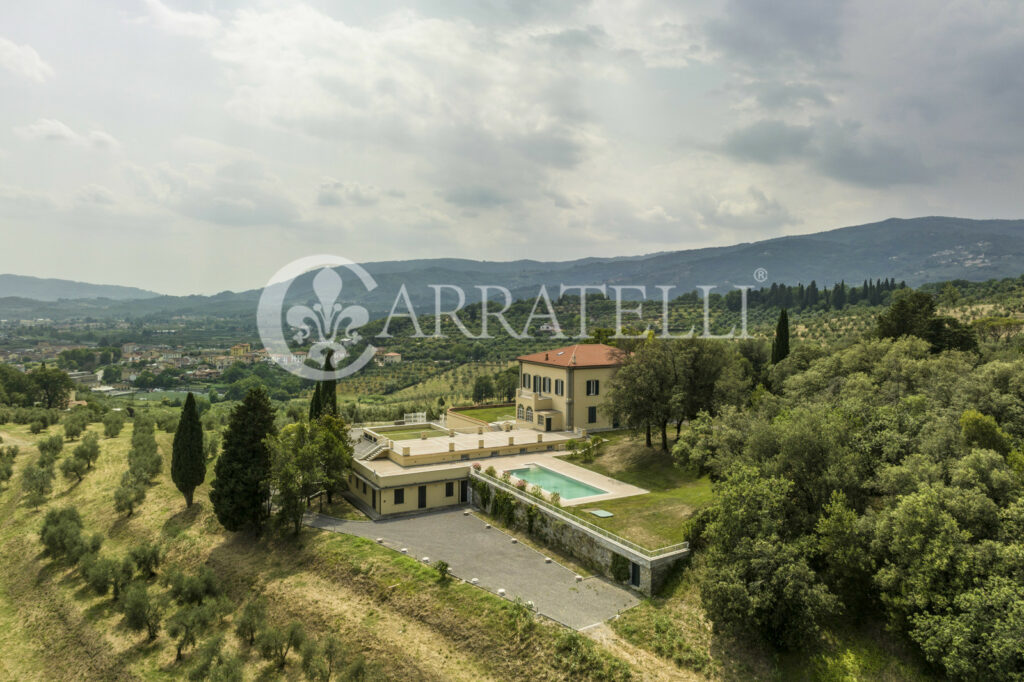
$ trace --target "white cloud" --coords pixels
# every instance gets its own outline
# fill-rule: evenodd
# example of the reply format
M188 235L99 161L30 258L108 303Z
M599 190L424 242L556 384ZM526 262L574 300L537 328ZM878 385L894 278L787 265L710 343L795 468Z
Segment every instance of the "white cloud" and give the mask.
M220 23L218 19L208 14L174 10L158 0L144 0L148 14L147 19L162 30L171 34L199 38L210 38L216 35L220 29Z
M82 134L78 133L62 122L55 119L42 118L33 123L15 128L16 134L25 139L67 143L102 150L114 149L118 146L117 140L111 135L103 131L95 130Z
M51 66L45 62L35 49L27 45L19 45L7 39L0 37L0 67L26 79L41 83L54 76L54 72Z
M106 187L96 184L90 184L83 187L78 193L77 198L80 203L103 206L108 206L116 203L116 199L114 193Z
M745 193L722 196L704 196L695 201L695 207L708 227L721 227L742 230L775 229L798 222L785 207L757 187L748 187Z
M378 188L357 183L346 183L329 178L325 178L318 187L317 203L322 206L332 207L339 206L371 206L376 204L380 201L381 193Z
M32 209L47 209L55 206L55 202L47 194L30 190L15 186L0 184L0 204L5 204L18 207Z
M267 225L284 227L296 223L300 218L298 207L282 184L280 179L265 170L258 161L236 159L217 164L191 163L180 169L164 163L154 171L135 169L134 174L139 175L134 184L141 197L155 202L189 218L230 227Z

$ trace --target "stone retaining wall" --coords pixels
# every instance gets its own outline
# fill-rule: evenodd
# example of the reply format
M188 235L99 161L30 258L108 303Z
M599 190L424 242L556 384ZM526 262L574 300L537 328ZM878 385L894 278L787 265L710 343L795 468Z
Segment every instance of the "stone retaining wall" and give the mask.
M677 550L658 557L648 557L634 551L580 525L576 525L543 507L530 503L528 495L511 493L481 478L471 477L470 498L472 504L494 518L496 494L501 493L513 495L514 503L511 519L496 519L525 534L537 542L570 556L594 572L629 586L648 596L655 594L663 585L678 562L689 556L689 549ZM639 568L639 585L632 585L630 579L633 563ZM490 492L486 506L481 498L478 487L485 484Z

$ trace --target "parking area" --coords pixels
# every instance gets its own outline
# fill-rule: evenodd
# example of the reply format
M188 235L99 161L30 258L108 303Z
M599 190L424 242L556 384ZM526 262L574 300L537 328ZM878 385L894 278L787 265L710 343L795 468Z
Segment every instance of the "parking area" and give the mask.
M507 598L533 602L538 612L570 627L582 629L598 624L639 603L641 595L600 577L588 577L578 582L573 571L555 562L547 563L543 554L518 542L502 531L491 527L473 515L464 515L463 509L451 509L414 516L377 521L346 521L319 514L307 514L306 525L333 532L345 533L375 540L382 537L384 546L397 551L405 549L411 557L448 561L453 575L468 582L476 578L478 586L495 593L503 589Z

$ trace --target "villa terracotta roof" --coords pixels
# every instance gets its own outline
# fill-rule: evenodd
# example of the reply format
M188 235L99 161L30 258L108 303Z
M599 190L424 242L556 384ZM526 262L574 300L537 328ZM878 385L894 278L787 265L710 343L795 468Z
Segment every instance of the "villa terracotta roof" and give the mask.
M518 361L561 367L592 367L615 366L622 364L622 350L603 344L577 344L575 345L519 356Z

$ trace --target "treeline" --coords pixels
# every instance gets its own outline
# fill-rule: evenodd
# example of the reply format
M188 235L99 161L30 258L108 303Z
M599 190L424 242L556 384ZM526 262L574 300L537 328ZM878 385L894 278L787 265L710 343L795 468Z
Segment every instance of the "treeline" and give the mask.
M5 364L0 364L0 406L5 405L16 407L32 407L38 404L46 408L66 408L74 385L67 373L59 369L46 367L45 363L40 367L27 373Z
M843 280L830 287L819 288L814 279L806 286L802 283L795 286L782 283L774 283L769 287L748 291L748 308L761 307L783 308L801 310L815 308L823 310L841 310L848 305L864 304L870 306L878 306L888 304L892 292L907 287L905 282L896 283L895 279L864 280L861 286L848 286ZM725 294L725 298L728 308L733 311L739 311L741 307L741 294L738 289ZM689 295L696 301L698 293L694 292Z

